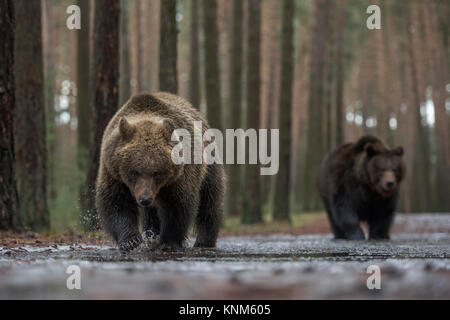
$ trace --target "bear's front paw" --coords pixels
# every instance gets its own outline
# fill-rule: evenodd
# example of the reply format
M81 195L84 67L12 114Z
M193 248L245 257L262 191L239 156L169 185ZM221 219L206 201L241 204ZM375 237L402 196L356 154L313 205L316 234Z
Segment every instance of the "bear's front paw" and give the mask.
M201 241L197 240L194 245L195 248L215 248L216 246L215 241Z
M151 230L147 230L142 233L143 240L147 242L152 242L159 239L159 238L158 234L157 234Z
M158 247L159 250L166 252L180 252L184 250L182 243L181 245L176 243L160 243Z
M369 235L369 240L374 241L381 241L390 240L390 236L388 235L375 235L371 234L373 235Z
M144 243L144 245L152 250L156 249L158 247L159 243L159 237L157 234L150 230L149 230L142 232L142 236Z
M127 252L132 250L136 248L141 244L143 240L141 235L138 234L131 237L124 238L124 239L119 241L118 243L119 249L120 251Z

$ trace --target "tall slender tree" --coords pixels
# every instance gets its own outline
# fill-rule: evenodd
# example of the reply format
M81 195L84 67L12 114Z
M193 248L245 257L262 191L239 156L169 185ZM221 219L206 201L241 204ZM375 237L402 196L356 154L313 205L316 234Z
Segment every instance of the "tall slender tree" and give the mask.
M43 45L44 67L44 79L46 115L46 139L47 151L46 170L47 192L49 203L57 197L57 188L55 178L55 163L56 141L56 126L55 121L54 98L55 69L54 62L54 42L53 31L54 27L52 11L53 5L52 1L42 0L42 9L43 17L42 21L43 25Z
M326 33L327 37L325 51L325 65L324 88L324 101L323 103L324 107L323 120L322 133L324 137L323 146L323 150L330 150L333 145L333 141L332 131L334 119L334 114L333 88L336 81L335 75L336 55L336 34L335 29L337 29L335 12L336 8L336 2L329 2L326 9L325 22Z
M123 105L130 97L131 93L130 80L130 71L131 65L130 61L129 26L129 2L126 0L121 0L120 5L121 5L120 24L120 66L119 105Z
M92 111L90 107L90 79L89 75L90 69L90 4L91 0L78 0L78 4L81 12L81 29L77 33L77 122L78 126L77 135L77 163L80 174L80 197L81 217L89 210L89 198L85 193L85 188L87 176L87 165L91 141L91 125Z
M449 61L446 52L445 43L441 39L441 31L450 32L449 24L447 20L447 25L439 23L439 11L445 11L445 8L450 14L450 6L447 2L446 7L439 7L437 1L426 4L426 11L427 15L425 19L428 23L430 29L427 38L429 42L430 50L427 51L431 55L430 59L432 72L430 74L434 75L432 80L433 96L433 100L435 104L435 129L436 151L436 165L435 169L436 175L436 211L445 212L450 210L450 199L447 195L448 189L450 185L450 118L445 109L446 100L445 87L448 82L449 76Z
M230 88L230 122L228 126L238 128L241 126L242 104L242 86L243 54L243 9L244 1L240 0L233 0L232 5L232 21L230 67L231 65ZM242 197L241 186L241 166L236 164L229 167L228 192L228 199L227 209L230 214L236 216L240 216L241 214ZM237 144L235 144L234 154L237 155Z
M150 65L148 69L149 75L148 74L149 82L149 90L152 92L159 90L159 57L160 35L161 1L149 1L149 10L150 12L148 20L149 25L147 30L149 30L147 37L149 41L149 51L147 57Z
M93 91L91 105L93 107L94 137L93 142L91 145L88 165L89 169L87 185L88 189L89 203L89 212L83 217L82 222L85 228L89 230L97 229L99 227L98 218L95 212L95 185L100 159L100 150L103 133L108 123L118 108L119 80L119 21L120 11L119 0L96 0L94 3L94 33L93 56L91 77L92 89Z
M295 7L294 0L283 0L282 5L281 51L281 72L280 76L281 82L280 89L279 106L280 110L279 115L280 140L279 144L280 150L280 163L276 183L273 219L277 220L285 220L290 221L290 188L291 156L291 134L292 94L294 60L293 56L294 52L294 44L293 42L294 32L293 28Z
M140 92L149 92L148 86L147 75L148 77L147 68L147 57L148 53L146 44L147 44L148 35L146 27L146 19L149 13L146 9L146 5L145 0L137 0L135 5L137 10L139 11L137 15L137 33L138 31L137 40L138 38L137 48L138 64L140 68L138 71L138 86Z
M248 63L247 74L247 128L255 129L259 127L260 113L259 115L260 103L260 89L261 73L260 68L261 46L261 0L250 0L248 4L248 42L247 59ZM258 165L248 165L245 171L245 195L243 205L242 223L257 223L262 222L260 179L260 171Z
M159 37L158 35L159 31L155 26L159 26L159 22L160 10L158 6L160 5L160 1L143 1L143 8L141 9L144 14L142 21L143 23L142 29L144 34L143 41L143 50L144 54L143 65L143 74L144 92L153 92L154 83L153 78L154 71L158 72L158 58L155 58L155 44L159 44Z
M141 92L144 90L143 75L144 71L143 69L144 65L143 60L143 53L142 46L143 48L142 25L142 16L143 14L141 6L141 0L133 1L134 9L135 37L136 41L135 46L136 59L137 69L136 79L137 92Z
M280 80L279 82L280 67L279 63L280 59L279 30L280 13L281 2L277 1L263 1L263 29L262 34L263 44L262 83L263 98L261 102L261 128L278 128L278 118L279 108L278 103ZM270 176L262 176L262 197L270 208L272 204L273 192L275 185L276 175ZM271 152L269 143L268 148L268 154Z
M131 66L130 70L131 76L131 95L137 94L141 90L139 82L140 77L140 73L143 72L143 66L139 64L141 60L140 55L139 44L141 37L140 27L141 13L139 5L140 1L128 1L130 6L130 11L132 16L130 20L130 62Z
M416 25L411 18L411 11L416 3L403 0L404 12L404 27L406 38L406 48L408 56L408 61L410 70L411 88L411 99L412 111L414 115L414 120L416 144L414 152L413 161L414 182L412 188L413 196L414 210L421 211L425 211L431 198L430 181L431 166L430 161L430 150L428 138L428 130L422 123L422 117L420 112L420 108L422 101L422 94L419 82L418 62L416 49L414 45L413 34L410 27Z
M198 0L191 0L191 23L190 56L191 61L190 72L190 79L189 84L190 88L189 92L190 96L190 101L195 108L200 108L200 67L199 58L200 60L199 51L199 29L198 25L199 15L199 11Z
M220 70L219 59L218 33L217 20L217 0L209 0L207 1L202 1L203 7L203 19L204 41L205 67L205 89L207 109L207 116L211 128L222 129L221 104Z
M304 179L303 206L305 210L316 210L319 206L319 201L315 187L315 181L316 167L320 162L324 150L323 119L322 107L324 103L325 58L326 54L326 28L327 24L325 23L328 6L325 0L318 0L313 2L313 16L314 18L313 35L311 39L311 53L308 110L307 151L305 156Z
M14 76L13 70L14 62L14 11L13 0L0 0L0 133L1 131L0 140L0 229L17 229L21 228L18 197L15 174L14 134L13 129L14 125L15 99Z
M16 24L14 50L15 61L14 61L16 109L15 118L15 143L18 189L22 222L24 226L33 230L43 230L49 228L50 224L46 193L46 129L43 82L44 84L42 45L41 2L37 1L18 0L14 1L15 9L15 20L21 22Z
M344 141L344 83L345 77L344 54L344 42L345 40L344 35L346 19L346 11L345 0L340 0L338 8L338 14L337 41L336 73L336 136L335 140L337 145L341 145Z
M291 166L292 170L291 174L292 188L291 193L298 196L293 196L291 204L296 208L301 207L302 203L301 198L297 195L301 195L303 191L303 168L304 162L303 156L306 151L305 145L306 139L306 125L308 121L306 109L308 95L307 95L309 69L310 50L304 50L308 47L309 37L308 25L311 23L305 17L306 13L310 13L306 10L305 3L301 3L299 7L299 22L296 28L297 32L296 38L297 38L296 44L297 46L295 56L295 70L294 77L292 127L292 140L291 144L292 148Z
M159 80L160 84L160 90L176 94L178 91L177 66L177 33L178 35L176 16L176 0L165 0L161 2L160 48Z

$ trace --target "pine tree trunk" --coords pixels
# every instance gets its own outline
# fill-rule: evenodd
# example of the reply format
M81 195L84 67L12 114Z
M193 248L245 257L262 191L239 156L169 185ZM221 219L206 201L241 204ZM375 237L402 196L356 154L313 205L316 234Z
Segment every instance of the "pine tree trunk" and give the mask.
M118 108L119 80L119 17L120 13L119 0L96 0L94 10L94 46L93 51L91 80L93 92L91 104L93 108L94 136L93 142L91 145L88 165L89 167L88 181L89 211L82 221L86 230L94 230L99 228L98 219L95 209L95 185L99 164L100 150L103 133L108 123Z
M322 110L324 91L324 77L325 73L324 66L326 41L325 16L327 6L324 0L318 0L313 2L314 18L315 24L313 32L311 48L310 87L309 91L308 112L307 147L305 158L304 177L303 206L305 210L316 210L319 206L319 201L316 190L315 181L316 169L321 160L324 151L323 134L323 117Z
M121 5L120 26L120 79L119 92L120 90L119 99L119 106L123 105L131 96L130 77L130 70L131 66L130 59L130 53L129 46L130 48L129 37L129 2L126 0L121 0L120 5Z
M143 1L143 6L141 10L145 13L143 21L142 29L144 34L143 41L144 63L143 70L144 88L144 92L152 92L154 84L153 77L154 70L158 70L157 66L158 58L155 58L154 51L154 44L160 41L158 36L159 30L156 31L155 24L159 24L159 19L156 19L160 14L159 8L156 8L159 4L160 1Z
M15 7L15 20L17 21L15 35L15 57L14 66L16 95L15 139L18 191L20 202L21 217L24 227L39 231L48 229L50 224L46 198L46 124L45 120L43 60L42 49L41 1L16 0L14 3Z
M219 55L218 39L217 16L217 0L202 1L203 7L204 38L205 62L205 88L207 111L207 116L211 128L222 129L221 114L221 97L220 78Z
M198 29L199 11L198 0L191 0L191 28L190 51L191 55L190 82L190 88L189 92L190 96L190 101L195 108L200 109L200 75L199 52L199 27Z
M279 82L280 70L280 66L278 62L280 61L279 29L280 13L279 15L281 4L278 0L269 2L263 1L263 12L266 12L263 22L263 27L265 27L262 32L263 42L265 43L262 58L264 61L262 64L262 70L263 76L262 83L263 98L261 102L262 115L261 124L261 128L278 128L278 116L279 108L278 101L280 81ZM270 176L262 176L262 198L268 207L272 208L275 183L277 175ZM270 144L268 144L268 154L271 154Z
M161 2L161 18L160 41L160 53L159 60L160 58L159 73L160 91L164 91L177 94L178 90L177 67L177 37L178 35L176 17L176 0L165 0Z
M149 61L151 61L151 68L147 71L149 71L149 88L150 92L156 92L159 88L159 57L160 35L160 21L161 1L150 1L149 3L151 14L149 18L149 33L151 34L149 37L150 42L150 46L148 56Z
M136 59L137 67L136 82L137 92L141 92L144 90L143 77L144 69L143 71L143 66L142 37L142 32L141 27L142 23L141 0L135 0L133 2L135 14L135 27L136 41L135 45Z
M344 50L344 35L346 19L346 11L345 0L341 0L339 3L338 12L337 42L336 81L336 134L335 141L337 146L338 146L344 143L344 94L345 69Z
M248 4L248 44L247 59L248 63L247 74L247 129L258 129L260 125L259 123L260 97L260 79L261 75L260 68L261 46L261 0L250 0ZM254 164L250 164L246 166L245 175L245 192L243 206L242 223L258 223L262 222L261 196L260 169L259 165Z
M55 178L55 163L56 141L56 126L55 121L54 98L55 71L53 49L54 51L53 34L53 24L52 9L53 5L52 1L42 0L43 16L43 44L44 66L45 103L46 109L46 139L47 149L46 172L47 190L48 200L51 201L55 199L57 195L57 188Z
M0 230L15 229L17 230L21 229L21 223L18 202L18 197L15 173L14 136L13 128L14 128L15 99L14 76L13 70L14 62L14 15L13 0L0 0L0 133L1 131L0 140Z
M232 5L232 9L231 56L230 67L231 65L230 90L230 118L231 122L228 125L232 128L241 128L242 101L242 81L243 59L243 50L242 46L243 38L243 6L244 2L240 0L233 0ZM242 195L241 188L241 166L236 164L229 166L228 185L228 202L227 209L231 216L241 216ZM237 144L235 144L234 152L235 156L237 152Z
M415 203L412 210L422 212L426 212L428 206L431 200L431 196L430 189L431 185L429 176L431 171L430 162L430 152L428 138L428 129L422 125L422 117L420 113L420 107L422 102L418 75L416 56L417 54L414 47L412 31L410 29L412 21L410 15L410 1L403 0L405 16L404 23L407 45L407 50L411 75L411 99L412 111L414 114L414 124L416 131L416 144L413 161L413 167L411 172L414 172L415 182L413 183L412 196Z
M89 197L84 193L88 172L88 160L91 141L91 125L92 112L90 104L90 76L89 78L90 69L90 0L78 0L78 4L81 12L81 30L77 31L78 42L77 51L77 87L78 91L77 98L77 117L78 121L77 140L77 162L80 175L80 198L81 216L83 217L89 209Z
M332 136L332 132L334 120L333 118L334 114L333 105L333 85L335 81L336 48L335 43L336 43L335 34L336 19L335 14L336 6L335 2L329 2L326 7L325 27L327 36L325 58L325 66L324 99L325 97L324 104L325 108L323 128L322 134L325 138L323 145L324 153L331 149L333 145Z
M136 21L137 25L137 33L138 31L137 40L138 38L137 49L138 63L139 67L138 72L138 84L139 92L148 92L147 72L146 65L146 56L148 53L146 50L146 41L148 37L147 29L145 29L146 19L146 14L149 14L145 10L145 5L144 0L136 0L136 10L138 10L137 16L138 20Z
M429 40L429 48L428 52L432 55L431 59L432 63L431 72L434 75L432 84L433 88L433 99L435 106L435 115L436 166L435 170L436 174L436 211L441 212L448 212L450 209L450 197L448 197L448 186L450 186L450 118L445 109L446 99L445 87L448 82L449 76L449 62L447 58L445 44L440 39L440 27L438 19L439 12L446 10L435 2L428 4L427 9L428 16L426 19L431 26L431 30ZM447 9L450 9L450 5L447 3Z
M130 4L130 10L132 13L132 17L130 23L130 59L131 69L130 67L131 79L131 84L130 82L131 90L131 95L137 94L140 90L139 83L139 73L142 72L142 67L139 63L140 59L139 55L140 27L140 17L141 13L139 7L139 1L135 1L129 2Z
M292 93L294 60L293 56L294 50L293 38L294 34L293 30L295 6L293 0L283 0L282 5L281 53L281 73L280 77L281 81L280 90L280 107L279 117L280 139L279 145L280 149L279 171L277 176L275 192L274 208L274 212L273 216L275 220L285 220L290 221L291 162L291 131Z

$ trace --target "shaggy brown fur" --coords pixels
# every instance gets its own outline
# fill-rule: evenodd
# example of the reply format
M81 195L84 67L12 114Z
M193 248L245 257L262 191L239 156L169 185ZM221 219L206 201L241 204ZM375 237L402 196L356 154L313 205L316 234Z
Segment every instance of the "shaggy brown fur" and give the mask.
M405 174L405 166L402 159L403 151L402 147L390 150L377 138L370 136L366 136L354 143L343 144L325 157L320 166L317 178L318 189L328 214L332 230L336 238L351 239L364 239L364 235L360 227L360 220L367 221L369 225L369 239L388 239L390 226L392 222L398 199L398 187Z
M203 121L203 132L209 127L199 112L183 99L168 93L142 94L132 97L116 114L111 120L104 133L101 150L100 166L96 187L96 205L106 229L118 243L120 249L125 250L133 249L142 242L142 237L138 230L138 211L144 211L143 228L146 235L159 235L160 243L164 248L175 249L182 247L191 221L195 217L197 236L195 247L215 247L223 210L224 172L222 165L188 164L175 165L171 158L171 151L176 142L171 141L172 131L177 128L183 128L194 134L194 121Z

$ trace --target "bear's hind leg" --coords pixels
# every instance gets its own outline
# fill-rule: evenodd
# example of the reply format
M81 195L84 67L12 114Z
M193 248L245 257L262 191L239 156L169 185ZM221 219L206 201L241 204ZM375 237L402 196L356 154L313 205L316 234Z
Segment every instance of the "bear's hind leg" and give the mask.
M196 219L196 224L197 238L194 247L215 247L220 225L222 220L223 210L224 177L223 167L217 164L207 165L208 169L200 191L200 204Z

